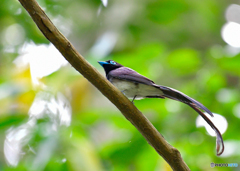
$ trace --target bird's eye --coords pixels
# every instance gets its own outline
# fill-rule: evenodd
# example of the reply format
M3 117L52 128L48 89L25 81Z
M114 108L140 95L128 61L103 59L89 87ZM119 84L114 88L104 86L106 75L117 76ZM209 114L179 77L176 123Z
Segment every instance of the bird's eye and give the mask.
M114 65L116 64L116 62L112 61L109 62Z

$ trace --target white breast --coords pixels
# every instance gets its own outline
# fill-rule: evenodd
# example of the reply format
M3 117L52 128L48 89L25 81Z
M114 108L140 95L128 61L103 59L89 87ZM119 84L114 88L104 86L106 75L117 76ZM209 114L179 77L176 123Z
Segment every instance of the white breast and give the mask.
M150 85L147 85L139 83L134 83L129 81L121 80L114 78L112 79L111 80L112 84L115 86L124 94L129 98L135 98L133 97L137 96L136 99L141 99L147 96L159 96L163 95L162 91L159 89Z

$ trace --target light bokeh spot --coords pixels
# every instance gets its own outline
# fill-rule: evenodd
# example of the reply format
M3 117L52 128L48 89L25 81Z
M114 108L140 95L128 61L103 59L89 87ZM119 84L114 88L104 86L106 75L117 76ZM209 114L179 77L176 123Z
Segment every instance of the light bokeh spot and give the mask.
M25 67L29 65L30 67L31 74L33 85L38 85L40 84L39 79L52 73L56 71L62 66L64 66L68 64L66 60L60 53L52 44L46 45L37 45L33 43L25 43L19 53L21 54L21 55L17 57L14 61L17 67Z
M218 129L222 135L225 131L226 131L228 126L228 122L227 122L226 118L221 115L213 113L214 117L208 117ZM196 126L199 127L200 127L204 126L209 134L209 135L214 136L216 136L215 132L204 119L200 116L198 116L196 120ZM205 114L207 115L206 112Z

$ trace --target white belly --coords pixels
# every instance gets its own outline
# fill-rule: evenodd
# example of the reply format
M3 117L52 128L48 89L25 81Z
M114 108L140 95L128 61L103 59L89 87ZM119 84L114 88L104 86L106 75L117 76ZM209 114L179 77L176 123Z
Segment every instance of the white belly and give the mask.
M148 96L159 96L163 95L163 94L161 90L157 88L152 86L139 83L133 83L133 82L116 79L112 79L111 81L114 86L115 86L124 94L129 98L134 98L136 96L135 100L136 99L140 99L144 98Z

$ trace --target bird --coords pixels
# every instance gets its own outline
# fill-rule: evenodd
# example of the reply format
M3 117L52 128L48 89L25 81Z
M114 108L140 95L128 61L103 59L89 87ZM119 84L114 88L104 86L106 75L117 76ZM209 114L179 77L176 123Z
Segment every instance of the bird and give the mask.
M212 117L214 116L212 112L202 104L196 100L179 91L169 87L155 84L153 81L146 77L133 70L118 63L112 60L105 61L98 61L99 64L104 68L106 75L107 80L109 81L123 93L127 98L132 99L132 104L135 100L139 100L145 98L159 98L163 99L167 98L181 102L186 104L196 111L211 127L215 131L216 135L216 146L217 156L219 156L223 153L224 149L224 145L222 136L220 132L210 119L206 116L204 112L208 114ZM200 111L202 110L205 112Z

